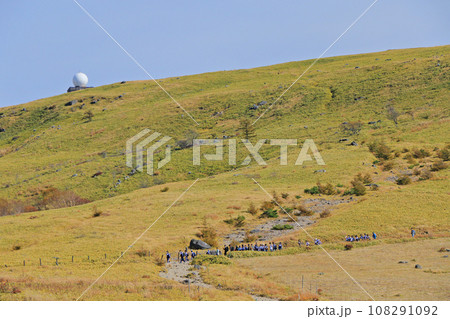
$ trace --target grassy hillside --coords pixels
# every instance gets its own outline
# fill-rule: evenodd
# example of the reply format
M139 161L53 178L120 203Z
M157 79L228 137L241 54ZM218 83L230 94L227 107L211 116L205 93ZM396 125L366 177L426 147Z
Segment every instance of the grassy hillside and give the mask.
M221 300L251 300L251 294L286 300L297 299L299 273L294 270L314 263L316 272L323 260L327 273L333 271L351 286L351 281L316 246L309 250L296 247L297 239L308 239L302 230L280 234L277 240L283 241L288 248L269 263L261 264L267 257L236 255L231 265L210 265L201 271L201 276L212 288L188 292L186 286L157 276L165 268L158 260L167 249L174 253L188 244L206 226L216 230L220 247L225 236L240 229L247 231L268 220L246 212L251 202L258 208L270 199L252 179L257 180L269 193L276 192L283 207L307 206L320 200L332 201L344 199L349 202L330 206L328 217L313 213L310 217L314 224L306 229L311 235L323 239L325 248L345 261L344 236L376 231L380 240L357 243L351 253L352 260L361 260L373 250L380 257L385 246L391 256L413 245L423 248L422 255L439 275L450 271L446 264L438 266L436 247L448 244L450 219L448 213L449 191L449 173L444 154L449 148L449 46L443 46L322 59L255 125L258 138L313 138L327 166L319 166L311 162L299 167L293 164L301 148L290 147L288 166L279 166L279 148L267 146L260 154L267 160L267 166L229 166L226 162L206 162L201 166L192 166L192 149L174 150L171 162L161 169L155 177L140 172L124 179L131 169L125 166L125 141L145 127L182 140L188 130L195 130L202 138L238 136L239 119L245 117L255 120L312 61L302 61L254 69L212 73L161 80L163 86L200 122L198 127L151 81L141 81L110 85L67 94L1 110L0 127L6 130L0 134L0 198L21 200L32 204L42 195L39 191L49 186L72 191L95 202L79 206L0 217L0 298L11 300L74 300L196 179L201 178L86 295L84 299ZM370 271L361 272L377 300L385 297L383 283L376 281L385 273L395 274L396 269L380 264L375 278L369 279ZM357 173L368 174L376 187L367 186L365 196L345 195ZM341 293L332 286L324 289L323 299L366 299L364 295ZM304 189L314 187L318 183L332 185L334 194L306 195ZM290 266L286 274L267 275L278 263ZM245 216L244 226L235 227L223 221L238 216ZM438 299L443 299L444 280L433 280ZM361 130L352 135L342 122L361 123ZM389 117L388 107L392 107L399 113L397 125ZM91 122L81 119L87 109L95 114ZM410 227L418 230L416 242L411 244ZM268 101L256 111L249 107L261 101ZM407 176L411 183L399 184L396 179ZM73 106L63 105L73 99L84 100ZM247 154L240 146L237 157L242 160ZM377 140L384 148L369 148ZM90 177L99 170L104 174L95 178ZM101 100L95 104L89 104L92 98ZM118 178L124 182L114 188ZM350 141L356 141L358 146L349 146ZM401 296L411 298L402 289ZM59 266L55 265L55 257L59 257ZM21 292L12 293L14 286Z
M171 143L184 138L187 131L194 130L203 138L228 136L235 137L238 133L238 119L245 117L255 120L312 61L301 61L248 70L227 71L160 80L162 84L199 123L198 127L153 81L140 81L109 85L60 95L17 106L1 108L0 127L6 130L0 134L0 198L32 198L41 187L52 185L60 189L71 189L81 196L93 200L125 193L139 188L172 181L202 177L233 169L226 162L207 162L199 167L192 165L192 150L174 151L171 162L158 172L157 178L140 173L124 181L131 170L124 165L125 141L146 127L174 138ZM324 149L337 147L337 141L345 135L338 128L343 121L361 121L365 124L357 142L376 137L439 147L446 142L442 137L447 135L449 86L448 75L448 46L432 48L388 51L379 53L321 59L256 125L257 138L312 138ZM392 106L401 114L398 126L387 119L387 106ZM264 148L264 158L278 157L279 149L274 148ZM85 111L92 111L94 116L91 122L82 119ZM250 106L262 101L269 102L256 110L251 110ZM247 154L240 149L237 156L242 160ZM74 99L81 101L72 106L64 105ZM104 172L100 177L90 178L97 171ZM376 125L367 125L369 121L382 120ZM118 179L124 182L115 188ZM89 104L93 100L100 100L95 104Z

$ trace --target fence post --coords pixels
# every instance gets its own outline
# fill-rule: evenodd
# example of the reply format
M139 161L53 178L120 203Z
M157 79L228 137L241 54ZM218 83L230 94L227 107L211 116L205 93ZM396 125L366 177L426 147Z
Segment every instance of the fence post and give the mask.
M302 291L303 293L304 285L304 277L302 274Z
M88 254L88 262L90 260L90 256Z
M107 254L105 252L105 259L107 259Z
M40 266L42 266L41 259L42 258L39 258L39 262Z
M25 266L25 259L23 262L23 266Z
M74 256L72 256L72 264L74 261Z

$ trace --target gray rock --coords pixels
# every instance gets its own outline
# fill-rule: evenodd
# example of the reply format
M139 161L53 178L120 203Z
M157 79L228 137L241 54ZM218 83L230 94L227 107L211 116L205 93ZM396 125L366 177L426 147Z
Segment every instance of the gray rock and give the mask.
M416 264L415 267L417 269L422 269L422 266L418 264Z
M210 249L211 247L210 245L200 240L193 239L190 241L189 248L192 249L198 250L201 249Z
M77 101L79 100L73 100L68 102L64 105L67 106L71 106L79 102Z
M448 258L448 255L444 255L443 258Z
M407 261L400 261L397 263L401 264L405 264L409 262Z
M348 145L353 146L358 146L358 144L354 141L353 141Z
M338 141L340 142L344 142L349 140L347 138L343 138Z

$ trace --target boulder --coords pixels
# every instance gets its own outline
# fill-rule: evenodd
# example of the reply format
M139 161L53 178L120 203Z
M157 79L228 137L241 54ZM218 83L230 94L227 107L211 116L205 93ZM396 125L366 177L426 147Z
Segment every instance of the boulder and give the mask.
M358 146L358 144L354 141L353 141L348 145L353 146Z
M68 102L64 105L67 106L71 106L76 104L77 102L78 104L78 100L73 100Z
M405 264L409 262L407 261L400 261L397 263L401 264Z
M422 269L422 266L418 264L416 264L415 267L417 269Z
M200 240L193 239L190 241L189 248L192 249L198 250L203 249L210 249L211 247L210 245Z

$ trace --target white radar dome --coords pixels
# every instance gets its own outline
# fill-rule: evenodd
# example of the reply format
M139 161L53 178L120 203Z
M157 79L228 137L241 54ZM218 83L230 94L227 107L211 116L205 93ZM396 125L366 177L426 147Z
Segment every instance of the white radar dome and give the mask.
M79 72L80 73L76 73L73 78L73 84L77 87L86 87L88 83L88 78L86 75L86 74Z

